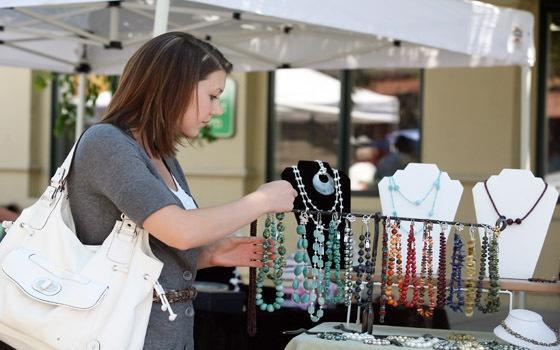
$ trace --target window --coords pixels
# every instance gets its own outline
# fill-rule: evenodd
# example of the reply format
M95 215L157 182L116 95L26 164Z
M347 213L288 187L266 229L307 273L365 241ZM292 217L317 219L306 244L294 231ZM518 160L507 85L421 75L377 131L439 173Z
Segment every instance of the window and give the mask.
M544 176L546 181L560 189L560 4L552 4L552 2L543 2L541 37L542 38L541 47L541 52L539 60L539 67L545 68L540 70L539 85L540 90L539 103L539 117L540 145L538 154L539 166L539 175Z
M322 159L332 166L344 171L350 176L353 194L376 195L376 181L384 176L388 176L398 169L404 168L408 162L419 162L421 107L421 71L416 69L331 71L304 69L283 69L271 74L270 84L272 88L270 118L268 163L269 180L278 179L284 168L296 164L300 160Z

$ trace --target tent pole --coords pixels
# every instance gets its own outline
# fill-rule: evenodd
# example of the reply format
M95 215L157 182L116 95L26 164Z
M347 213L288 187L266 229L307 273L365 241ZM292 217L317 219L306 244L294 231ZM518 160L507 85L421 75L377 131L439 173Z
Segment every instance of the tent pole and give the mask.
M157 0L155 12L154 26L153 33L153 37L155 37L166 32L167 32L168 18L169 13L170 1L168 0Z
M531 68L527 66L521 66L521 81L520 112L520 164L519 168L530 170L531 168L531 155L530 148L531 150L530 125L531 85Z
M77 115L75 129L75 137L76 141L78 140L83 131L84 127L85 102L85 96L86 74L84 73L78 73L78 96Z

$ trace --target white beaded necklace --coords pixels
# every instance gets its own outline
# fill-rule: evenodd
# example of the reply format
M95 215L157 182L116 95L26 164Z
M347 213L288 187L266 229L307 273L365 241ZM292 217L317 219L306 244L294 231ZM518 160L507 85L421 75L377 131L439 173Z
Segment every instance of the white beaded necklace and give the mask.
M308 195L299 170L297 166L292 166L293 171L296 182L298 187L298 191L301 196L306 212L312 209L316 211L321 211L312 201ZM332 208L327 211L335 212L338 206L340 212L342 213L344 208L343 204L343 200L339 173L337 169L332 169L334 176L335 198ZM321 168L322 166L322 161L317 161ZM312 215L311 218L315 221Z

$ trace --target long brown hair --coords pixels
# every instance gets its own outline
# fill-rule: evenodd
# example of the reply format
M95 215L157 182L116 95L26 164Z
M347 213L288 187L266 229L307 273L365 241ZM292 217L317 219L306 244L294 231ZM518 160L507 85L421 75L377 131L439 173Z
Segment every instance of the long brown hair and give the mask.
M231 73L232 65L221 52L207 42L200 40L189 34L181 32L168 32L150 40L137 50L127 62L115 93L101 123L110 123L124 130L134 129L139 132L143 144L154 157L165 157L175 154L182 137L178 130L178 126L190 103L196 100L196 91L198 82L207 78L209 74L221 70Z

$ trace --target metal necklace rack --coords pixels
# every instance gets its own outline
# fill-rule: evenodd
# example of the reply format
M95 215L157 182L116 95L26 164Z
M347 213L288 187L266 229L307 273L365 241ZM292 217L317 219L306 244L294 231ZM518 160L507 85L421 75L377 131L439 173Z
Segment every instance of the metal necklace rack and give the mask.
M311 215L330 215L337 214L343 219L352 216L356 218L367 217L373 218L381 220L388 219L413 222L429 222L442 225L459 226L483 228L491 230L498 226L500 227L500 231L502 231L507 227L507 223L504 217L500 217L496 222L495 227L487 224L473 223L467 223L455 221L448 221L420 218L415 218L395 216L385 216L378 212L373 213L353 212L339 212L319 210L307 210L295 209L291 212L298 214L305 213ZM509 297L509 311L511 311L513 307L512 303L513 301L513 296L511 291L507 290L499 290L498 294L507 294ZM348 305L346 324L348 326L350 322L351 309L352 305ZM358 305L358 309L356 323L360 324L360 308ZM382 283L374 282L374 285L378 286ZM482 289L483 293L489 290ZM407 287L410 288L414 286L410 285ZM461 288L461 290L466 290L466 288ZM438 288L435 285L434 288Z

